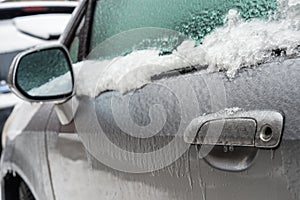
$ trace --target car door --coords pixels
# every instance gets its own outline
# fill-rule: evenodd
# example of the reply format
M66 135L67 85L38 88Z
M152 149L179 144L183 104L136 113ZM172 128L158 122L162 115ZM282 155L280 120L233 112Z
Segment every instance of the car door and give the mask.
M230 3L209 1L207 3L194 1L187 2L155 1L148 2L126 1L117 4L112 1L90 1L86 18L89 31L84 39L84 61L75 65L77 84L77 96L68 102L73 108L74 121L67 125L61 125L56 113L52 113L48 126L47 137L49 162L55 199L225 199L299 199L299 193L299 125L299 90L298 92L300 58L278 55L282 59L258 64L256 68L246 67L237 71L235 77L220 71L213 71L206 66L195 65L199 60L191 60L188 54L178 54L172 57L174 53L182 48L181 43L191 38L200 43L213 30L223 25L223 17L234 6ZM246 1L239 4L243 18L267 18L265 9L271 11L276 8L274 1L264 1L261 10ZM196 43L185 43L185 48L194 47ZM201 15L186 16L185 13L201 13ZM190 20L179 23L182 18ZM169 67L169 63L180 66ZM256 14L249 14L249 9Z

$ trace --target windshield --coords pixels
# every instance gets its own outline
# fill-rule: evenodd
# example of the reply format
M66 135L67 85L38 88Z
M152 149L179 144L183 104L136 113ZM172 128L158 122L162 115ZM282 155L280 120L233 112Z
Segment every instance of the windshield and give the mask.
M228 12L232 9L236 10L244 21L250 20L256 18L267 19L277 11L278 4L276 0L204 0L143 0L123 0L119 1L109 0L97 1L92 30L91 44L90 46L91 50L95 49L99 44L109 41L109 45L112 45L112 41L118 41L118 46L112 51L107 48L96 55L91 58L100 58L121 55L125 55L135 50L146 49L160 49L162 55L170 53L184 40L189 39L195 40L197 45L201 44L204 38L218 27L224 26Z

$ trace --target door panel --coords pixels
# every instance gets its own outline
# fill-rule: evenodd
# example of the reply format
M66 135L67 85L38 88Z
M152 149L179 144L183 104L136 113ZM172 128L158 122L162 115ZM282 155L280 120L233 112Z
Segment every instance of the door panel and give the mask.
M74 124L67 127L61 127L54 113L50 121L47 135L48 139L49 157L55 193L57 199L183 199L266 199L275 200L299 198L299 164L300 156L298 152L300 139L299 130L299 88L294 86L299 85L300 66L300 59L292 59L279 63L265 64L256 69L243 69L234 80L228 80L222 72L208 73L197 72L190 74L173 76L168 74L141 89L123 95L118 92L110 91L100 94L96 99L88 97L79 97L79 107L75 117ZM227 147L219 146L201 159L201 145L188 145L187 150L180 153L181 147L185 148L184 133L182 123L186 127L193 119L207 113L212 113L236 107L244 111L253 110L265 110L278 111L284 115L284 130L278 147L274 149L264 149L251 147L255 151L249 151L241 147ZM214 107L211 99L214 94L207 86L207 80L223 83L226 93L226 104L219 103L221 98L214 99ZM242 165L249 153L253 154L250 162L244 170L232 172L225 169L215 169L214 161L222 162L226 165ZM191 90L196 95L196 99L189 98ZM174 145L166 151L161 150L170 144ZM150 108L158 103L163 108ZM145 156L152 152L160 152L149 157ZM163 126L157 130L158 124ZM188 105L183 107L183 102Z

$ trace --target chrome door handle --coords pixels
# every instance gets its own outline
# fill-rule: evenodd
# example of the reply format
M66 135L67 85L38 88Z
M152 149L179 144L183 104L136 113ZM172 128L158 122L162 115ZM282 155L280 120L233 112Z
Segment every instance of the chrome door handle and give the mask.
M274 148L278 146L282 135L284 118L282 114L276 111L267 111L255 110L253 111L239 111L234 113L226 111L198 117L191 122L184 133L184 138L185 142L192 144L217 145L244 146L247 147L270 148Z

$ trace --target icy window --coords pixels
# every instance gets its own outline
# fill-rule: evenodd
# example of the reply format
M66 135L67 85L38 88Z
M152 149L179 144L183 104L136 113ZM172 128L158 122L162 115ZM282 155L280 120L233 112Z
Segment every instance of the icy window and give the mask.
M151 82L152 77L166 72L195 66L207 73L211 72L222 71L230 78L234 78L239 69L246 67L256 67L260 64L300 56L300 0L209 0L204 1L194 0L127 0L122 0L117 2L110 0L97 1L91 37L91 49L87 59L75 68L77 72L77 94L95 96L106 90L116 90L124 93L143 86Z
M70 56L73 63L74 63L78 62L79 58L79 55L80 43L82 39L83 30L85 19L86 18L82 18L80 23L76 30L75 35L71 43L69 50Z
M119 48L111 52L98 54L91 57L93 59L105 58L114 56L125 55L135 50L150 49L160 49L160 55L170 54L173 50L187 38L195 40L197 44L201 44L203 39L217 28L223 26L226 20L226 15L230 9L234 9L238 11L243 20L249 20L255 18L261 18L266 19L276 11L278 5L276 0L206 0L204 1L196 0L123 0L119 1L109 0L97 1L92 30L91 45L91 51L109 39L118 35L124 35L123 40L119 42ZM153 27L166 29L176 31L177 35L150 33L146 31L149 34L141 33L137 34L134 41L130 42L131 38L126 38L126 31L128 36L135 29L143 29Z
M207 0L203 1L195 0L121 0L117 2L112 0L97 1L92 29L90 51L87 61L82 62L78 68L77 83L77 94L96 96L105 90L116 90L123 93L143 86L151 81L153 76L166 72L196 66L209 72L224 71L228 77L233 78L240 68L257 66L263 63L299 56L300 42L300 0Z

